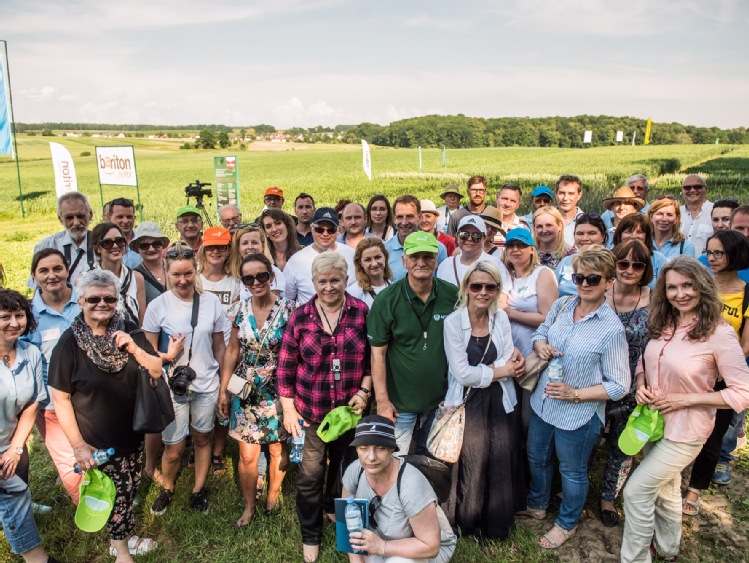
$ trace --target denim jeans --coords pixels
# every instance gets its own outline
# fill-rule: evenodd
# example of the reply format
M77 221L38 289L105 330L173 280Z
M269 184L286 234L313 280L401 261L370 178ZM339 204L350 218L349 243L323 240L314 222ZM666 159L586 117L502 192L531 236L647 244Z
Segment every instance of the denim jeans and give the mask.
M528 436L527 453L531 476L529 493L527 503L530 509L547 509L549 501L553 472L553 458L555 451L559 462L559 470L562 483L563 499L556 522L559 527L568 531L576 527L580 518L587 495L589 485L588 476L588 460L601 431L602 423L596 414L580 428L573 430L563 430L545 422L532 411Z
M738 440L738 435L743 425L745 418L746 410L739 413L734 412L730 425L723 438L722 449L720 455L719 462L727 463L734 460L732 453L736 448Z
M412 439L415 435L416 440L415 453L421 455L429 455L426 445L429 432L433 422L436 410L436 408L429 411L418 413L399 413L395 422L395 435L398 448L397 456L408 455Z
M27 485L17 474L7 480L0 479L0 520L3 526L5 536L9 543L13 553L18 555L27 552L41 544L41 539L34 520L31 496Z

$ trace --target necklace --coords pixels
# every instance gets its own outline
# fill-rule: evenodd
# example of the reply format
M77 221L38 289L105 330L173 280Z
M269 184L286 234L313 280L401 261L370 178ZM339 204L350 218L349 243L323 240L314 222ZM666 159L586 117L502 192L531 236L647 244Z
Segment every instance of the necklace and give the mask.
M9 354L5 354L2 356L2 360L4 364L7 368L10 368L10 361L11 359Z
M617 315L619 314L616 304L616 296L615 292L616 282L612 286L612 302L614 306L614 310ZM636 310L642 296L643 286L640 286L639 289L638 299L632 311ZM625 312L631 312L630 310Z

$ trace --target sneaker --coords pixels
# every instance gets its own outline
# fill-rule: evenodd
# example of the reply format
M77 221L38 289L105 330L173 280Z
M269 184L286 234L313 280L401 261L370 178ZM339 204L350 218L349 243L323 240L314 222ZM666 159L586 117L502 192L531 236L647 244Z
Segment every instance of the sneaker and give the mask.
M160 515L164 513L167 509L172 499L174 492L164 488L162 488L159 494L152 505L150 512L155 515Z
M202 489L196 493L192 493L190 500L190 504L191 508L197 511L204 512L208 512L208 503L207 496L205 488Z
M32 502L32 509L34 514L46 514L52 511L52 507L47 505L39 504L34 502L33 504Z
M725 463L718 463L716 466L715 471L712 477L712 483L719 485L726 485L730 483L731 479L731 473L730 469L729 464Z

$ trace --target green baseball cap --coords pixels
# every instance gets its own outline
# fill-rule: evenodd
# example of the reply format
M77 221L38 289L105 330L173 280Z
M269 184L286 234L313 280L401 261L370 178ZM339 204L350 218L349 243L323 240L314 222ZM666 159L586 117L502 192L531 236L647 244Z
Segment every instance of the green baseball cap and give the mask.
M340 406L329 412L324 418L317 430L317 435L323 442L328 443L337 439L348 431L356 427L357 423L361 418L361 414L355 414L352 407L346 406Z
M80 485L80 494L79 501L75 516L75 523L80 530L87 532L97 532L105 526L112 511L116 494L115 485L111 478L98 469L90 469L86 473Z
M637 405L630 416L624 429L618 440L618 444L621 451L627 455L636 455L644 446L648 442L655 442L659 440L663 437L664 429L664 422L663 417L659 411L654 409L652 410L646 405Z
M189 213L193 213L199 216L200 216L200 211L197 207L187 205L182 207L178 209L176 216L178 218L185 214Z
M422 231L412 233L405 238L403 246L405 254L409 255L420 252L425 252L438 253L439 250L436 237L433 234Z

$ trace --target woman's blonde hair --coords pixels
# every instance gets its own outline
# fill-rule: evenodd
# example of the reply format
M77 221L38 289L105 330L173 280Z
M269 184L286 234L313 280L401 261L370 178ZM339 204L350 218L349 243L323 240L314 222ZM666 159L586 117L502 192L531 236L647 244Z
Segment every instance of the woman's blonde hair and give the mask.
M564 242L564 222L560 213L555 207L549 206L545 206L536 210L533 214L532 223L533 227L532 234L538 250L538 241L536 237L536 222L539 217L544 214L548 214L552 216L560 228L555 245L551 253L555 258L560 259L566 256L566 254L570 247Z
M601 245L590 245L574 255L571 260L574 272L577 273L579 269L585 269L590 271L599 272L608 280L614 279L616 275L616 260L613 253L609 250Z
M262 252L273 264L273 259L270 252L264 230L260 225L251 224L237 230L232 239L230 250L230 255L228 260L229 268L229 273L235 277L241 278L241 266L243 259L239 248L242 236L249 233L258 233L262 246Z
M365 251L371 248L378 248L384 255L385 262L383 274L385 280L389 280L394 276L388 264L389 254L382 240L377 237L366 237L357 244L355 251L354 261L356 280L359 286L366 292L372 291L372 286L370 278L366 273L361 263L362 256Z
M195 280L194 283L196 292L201 293L203 292L202 284L200 282L200 277L197 271L198 267L196 258L197 254L193 250L186 242L179 240L170 245L164 260L167 276L166 285L167 289L172 289L172 285L168 275L170 266L173 262L185 260L191 261L196 270ZM172 250L179 252L179 256L170 259L167 254ZM189 251L193 253L191 257L184 256L185 251Z
M201 246L197 253L197 271L198 275L202 275L205 269L206 255L207 251L205 246ZM227 275L231 275L230 264L230 259L231 255L229 251L227 253L222 266L222 274Z
M494 263L487 260L479 260L468 268L461 283L458 295L458 300L456 305L456 309L468 306L469 302L468 287L472 275L476 272L483 272L488 274L494 279L498 286L498 291L494 299L489 308L489 312L492 314L498 311L499 301L502 291L502 278L500 270Z
M722 322L722 313L723 305L716 286L714 279L709 270L692 257L680 255L668 262L659 273L650 303L648 337L652 339L663 336L665 329L669 328L675 332L680 320L679 312L669 301L666 294L666 279L668 272L674 271L692 280L693 288L699 295L699 303L696 310L697 322L687 334L689 339L695 341L704 340L713 333L718 323Z
M677 201L674 199L664 197L664 198L655 200L651 203L647 213L648 218L653 222L653 214L658 211L666 207L671 206L674 208L675 216L675 222L672 229L672 238L674 243L680 243L685 240L685 236L681 233L681 214L680 207Z

